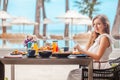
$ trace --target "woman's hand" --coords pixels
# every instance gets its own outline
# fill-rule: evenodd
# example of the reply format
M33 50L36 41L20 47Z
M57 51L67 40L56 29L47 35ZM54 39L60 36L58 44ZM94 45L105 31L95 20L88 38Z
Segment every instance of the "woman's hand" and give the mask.
M72 54L81 54L81 52L75 51L73 51Z
M79 44L76 44L74 47L74 51L78 50L79 48Z
M74 46L74 49L73 54L80 54L84 52L84 50L78 45L80 44L78 44Z

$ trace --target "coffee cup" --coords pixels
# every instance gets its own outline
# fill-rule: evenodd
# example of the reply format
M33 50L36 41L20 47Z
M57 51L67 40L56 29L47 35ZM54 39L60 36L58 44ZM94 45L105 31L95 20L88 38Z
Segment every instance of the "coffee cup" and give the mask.
M28 56L35 56L35 50L28 50Z
M64 52L69 51L69 47L65 46L67 47L62 47L64 48Z

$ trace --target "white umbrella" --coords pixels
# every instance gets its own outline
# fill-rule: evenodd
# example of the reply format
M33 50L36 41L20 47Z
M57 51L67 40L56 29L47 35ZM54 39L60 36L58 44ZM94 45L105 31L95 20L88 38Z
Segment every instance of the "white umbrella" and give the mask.
M14 19L11 21L11 24L20 25L37 25L38 23L32 21L25 17L18 17Z
M73 25L73 24L86 24L86 25L88 24L88 25L91 24L91 21L89 17L85 15L83 15L74 10L70 10L66 12L64 15L58 16L57 18L61 19L63 22L65 22L66 24L70 24ZM89 24L88 23L89 23Z
M0 27L4 26L9 27L13 25L8 22L4 21L1 23L0 22Z
M0 11L0 18L3 19L13 18L11 15L4 11Z
M12 16L5 11L1 10L0 12L0 16L2 29L2 33L4 33L3 29L3 25L4 23L3 22L4 20L10 18L14 18ZM3 39L3 45L6 44L6 43Z
M14 17L12 16L8 13L5 11L1 10L0 13L1 25L0 26L4 27L2 26L8 26L8 24L4 23L3 19L4 20L5 19L9 19Z
M1 30L4 25L7 29L7 30L12 28L10 27L12 26L9 22L3 21L3 23L0 23L0 28Z
M81 21L84 20L89 20L91 19L87 16L81 14L74 10L68 10L65 14L57 17L58 18L62 20L64 22L66 23L64 24L71 24L71 29L73 26L73 24L77 24L78 21L79 23L80 24L84 24L82 23L86 24L84 22L80 22L81 19ZM71 30L71 38L72 36L72 28Z
M57 17L57 18L64 19L88 19L90 18L86 16L81 14L74 10L69 10L64 14L62 15Z
M18 25L23 25L23 32L24 30L24 25L37 25L38 23L32 21L25 17L18 17L14 19L11 21L11 24Z
M54 22L50 19L48 18L45 18L41 23L46 24L50 24Z
M92 20L88 19L73 19L73 20L72 24L77 25L92 25ZM61 21L64 22L66 24L70 24L71 22L71 20L70 19L66 19Z

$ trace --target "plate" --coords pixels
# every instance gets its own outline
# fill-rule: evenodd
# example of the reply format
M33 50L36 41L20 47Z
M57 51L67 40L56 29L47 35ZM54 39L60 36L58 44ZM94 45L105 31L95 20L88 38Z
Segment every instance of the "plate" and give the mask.
M10 55L26 55L28 53L24 52L19 52L17 53L11 52Z
M53 53L52 56L55 57L62 58L66 58L72 53Z
M21 54L10 53L10 55L19 55Z
M8 55L4 56L4 58L22 58L24 56L20 55Z
M79 57L88 57L88 55L84 54L79 54L75 56Z
M85 54L72 54L67 57L69 58L74 58L85 57L89 57Z

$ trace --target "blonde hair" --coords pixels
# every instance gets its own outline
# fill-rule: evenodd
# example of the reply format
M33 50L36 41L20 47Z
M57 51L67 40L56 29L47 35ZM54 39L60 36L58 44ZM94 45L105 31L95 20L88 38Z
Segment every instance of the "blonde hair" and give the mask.
M95 41L95 39L100 35L94 31L93 31L90 36L89 40L87 44L86 49L87 50L92 46Z
M105 15L101 14L96 16L95 16L92 21L92 23L93 23L95 19L100 19L104 26L105 26L104 30L105 29L104 31L106 31L104 32L109 34L110 32L110 23L108 19Z
M110 24L108 19L105 15L101 14L96 16L95 16L92 21L92 25L94 23L95 19L100 19L104 26L105 26L104 31L105 33L109 34L110 32ZM92 46L95 41L95 40L100 34L93 31L89 39L89 41L86 47L87 50Z

